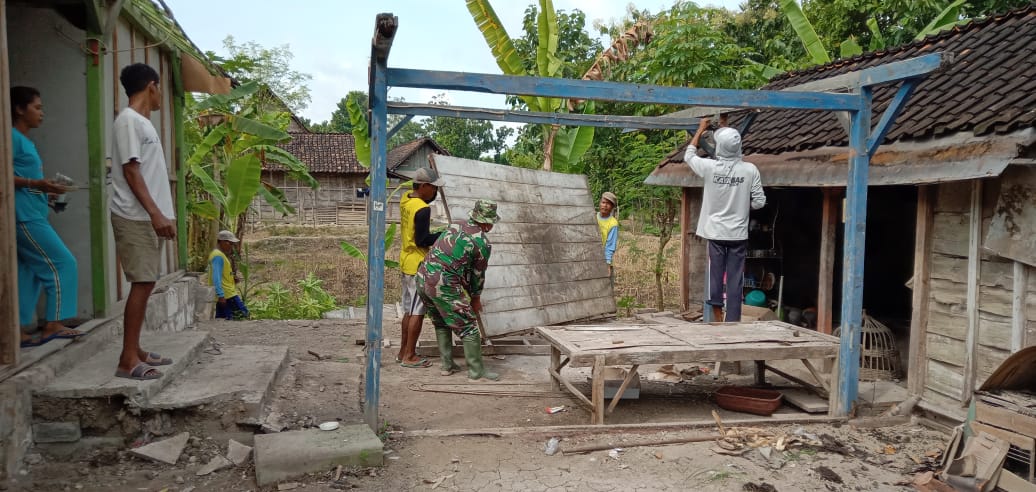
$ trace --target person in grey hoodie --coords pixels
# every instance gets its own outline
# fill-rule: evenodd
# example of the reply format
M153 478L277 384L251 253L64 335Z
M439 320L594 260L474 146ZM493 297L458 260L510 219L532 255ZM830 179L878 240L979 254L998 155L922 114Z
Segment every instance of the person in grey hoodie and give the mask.
M710 118L702 118L700 125L685 152L684 159L694 173L703 178L704 186L702 205L696 233L708 241L709 273L709 298L706 302L711 306L714 322L722 319L724 300L724 278L726 282L726 322L740 322L743 290L743 275L748 236L749 211L765 207L766 200L757 166L741 160L741 137L737 130L724 126L714 131L716 160L697 156L697 148L701 137L710 124Z

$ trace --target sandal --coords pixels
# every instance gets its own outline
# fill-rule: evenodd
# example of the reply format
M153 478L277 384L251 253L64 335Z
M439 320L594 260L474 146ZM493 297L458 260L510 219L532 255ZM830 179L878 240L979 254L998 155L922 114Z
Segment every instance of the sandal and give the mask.
M173 362L172 358L162 357L159 353L149 352L143 360L144 363L151 366L158 366L171 365Z
M116 370L115 377L137 380L152 380L160 378L163 374L153 367L143 362L139 362L131 371Z
M76 329L68 328L64 328L50 335L44 339L48 341L54 339L76 339L87 334Z
M426 359L422 359L417 362L412 363L404 362L400 363L401 367L412 368L426 368L431 366L431 362Z

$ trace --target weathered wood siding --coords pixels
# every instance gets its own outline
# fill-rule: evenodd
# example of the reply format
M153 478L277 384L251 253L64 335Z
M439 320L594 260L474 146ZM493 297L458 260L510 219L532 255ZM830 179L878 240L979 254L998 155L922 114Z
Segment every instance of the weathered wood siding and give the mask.
M538 326L555 324L616 311L613 291L595 216L594 201L589 192L585 176L544 172L438 155L433 157L437 169L446 180L445 201L451 218L455 220L466 218L476 199L483 198L497 201L501 220L488 235L493 246L485 289L482 295L484 310L482 318L488 336L500 336Z
M1014 262L989 253L982 245L994 212L999 193L999 179L982 182L981 225L979 229L979 249L977 300L977 322L974 327L975 348L969 359L967 344L971 324L969 320L968 291L972 182L968 181L938 185L935 203L930 264L930 292L926 332L924 341L927 357L923 397L930 402L959 414L970 391L965 391L964 384L969 379L974 382L974 389L979 387L998 365L1011 353L1013 330ZM1026 286L1024 314L1026 320L1036 320L1036 281L1030 273ZM1028 334L1022 337L1024 346L1036 343L1036 321L1028 321L1019 326L1027 327ZM974 360L974 374L968 378L968 360ZM1033 268L1022 264L1023 272Z

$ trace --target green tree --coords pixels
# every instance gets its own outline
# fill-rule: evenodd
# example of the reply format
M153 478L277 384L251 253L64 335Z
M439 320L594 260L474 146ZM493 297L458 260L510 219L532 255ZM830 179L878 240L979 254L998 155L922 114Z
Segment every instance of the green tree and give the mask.
M298 113L307 107L311 100L310 92L307 83L312 79L311 75L291 69L291 62L294 56L287 44L271 48L264 47L253 41L238 44L233 36L227 36L222 43L228 56L221 57L212 52L206 53L210 58L217 61L230 76L241 83L253 81L266 85L287 107L293 113Z
M432 138L450 152L451 155L462 158L477 160L487 158L497 162L501 161L506 145L506 140L513 132L512 128L504 126L495 129L490 121L444 117L433 117L426 120L422 126L424 134ZM445 94L440 94L432 99L431 104L448 105Z

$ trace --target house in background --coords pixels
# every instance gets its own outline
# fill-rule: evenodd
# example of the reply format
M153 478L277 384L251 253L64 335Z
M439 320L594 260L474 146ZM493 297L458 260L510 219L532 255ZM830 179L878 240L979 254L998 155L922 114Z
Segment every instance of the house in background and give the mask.
M921 80L870 162L863 306L867 314L888 324L896 336L909 392L920 397L923 410L962 422L973 394L1008 355L1036 343L1036 159L1036 9L1032 6L1003 15L972 22L913 43L779 76L764 89L776 90L939 51L949 60L947 66ZM775 299L779 283L771 279L784 277L783 294L787 306L817 309L817 329L829 333L839 322L843 240L842 207L848 167L847 133L831 112L756 111L743 138L745 159L759 168L769 201L765 209L753 212L746 279ZM668 156L644 182L683 188L681 278L684 307L701 306L706 283L704 242L694 234L701 202L701 180L684 164L682 147ZM893 84L874 91L873 121L877 121L898 89ZM746 124L749 113L731 112L731 127Z
M316 190L291 178L282 166L273 162L263 162L263 182L282 189L289 204L296 209L296 214L285 217L259 197L254 200L249 222L252 227L280 224L321 225L366 225L368 193L367 175L369 171L356 159L354 137L348 133L315 133L307 132L291 132L291 140L280 145L302 161L320 185ZM418 167L429 167L428 155L449 153L430 138L423 137L396 147L387 153L390 192L412 177ZM399 221L398 193L388 203L387 220Z
M108 2L65 0L40 0L32 2L0 2L0 102L0 210L0 316L0 449L0 475L8 475L18 469L21 458L32 441L30 425L32 414L30 389L44 387L55 373L66 370L109 344L121 329L122 302L128 293L112 238L108 206L110 191L108 152L113 120L128 101L118 79L122 67L137 62L150 64L161 76L162 108L150 117L161 139L169 172L168 180L177 209L178 241L164 242L162 278L151 299L145 327L146 331L180 331L193 324L198 280L184 276L186 253L186 196L183 162L183 105L186 92L227 93L231 84L195 46L164 7L147 0ZM39 150L47 177L59 172L75 179L80 189L71 192L67 211L51 215L51 222L78 261L78 317L91 320L78 327L90 335L76 343L59 339L38 347L19 349L14 219L10 108L7 93L16 84L39 88L48 115L44 124L29 135Z

